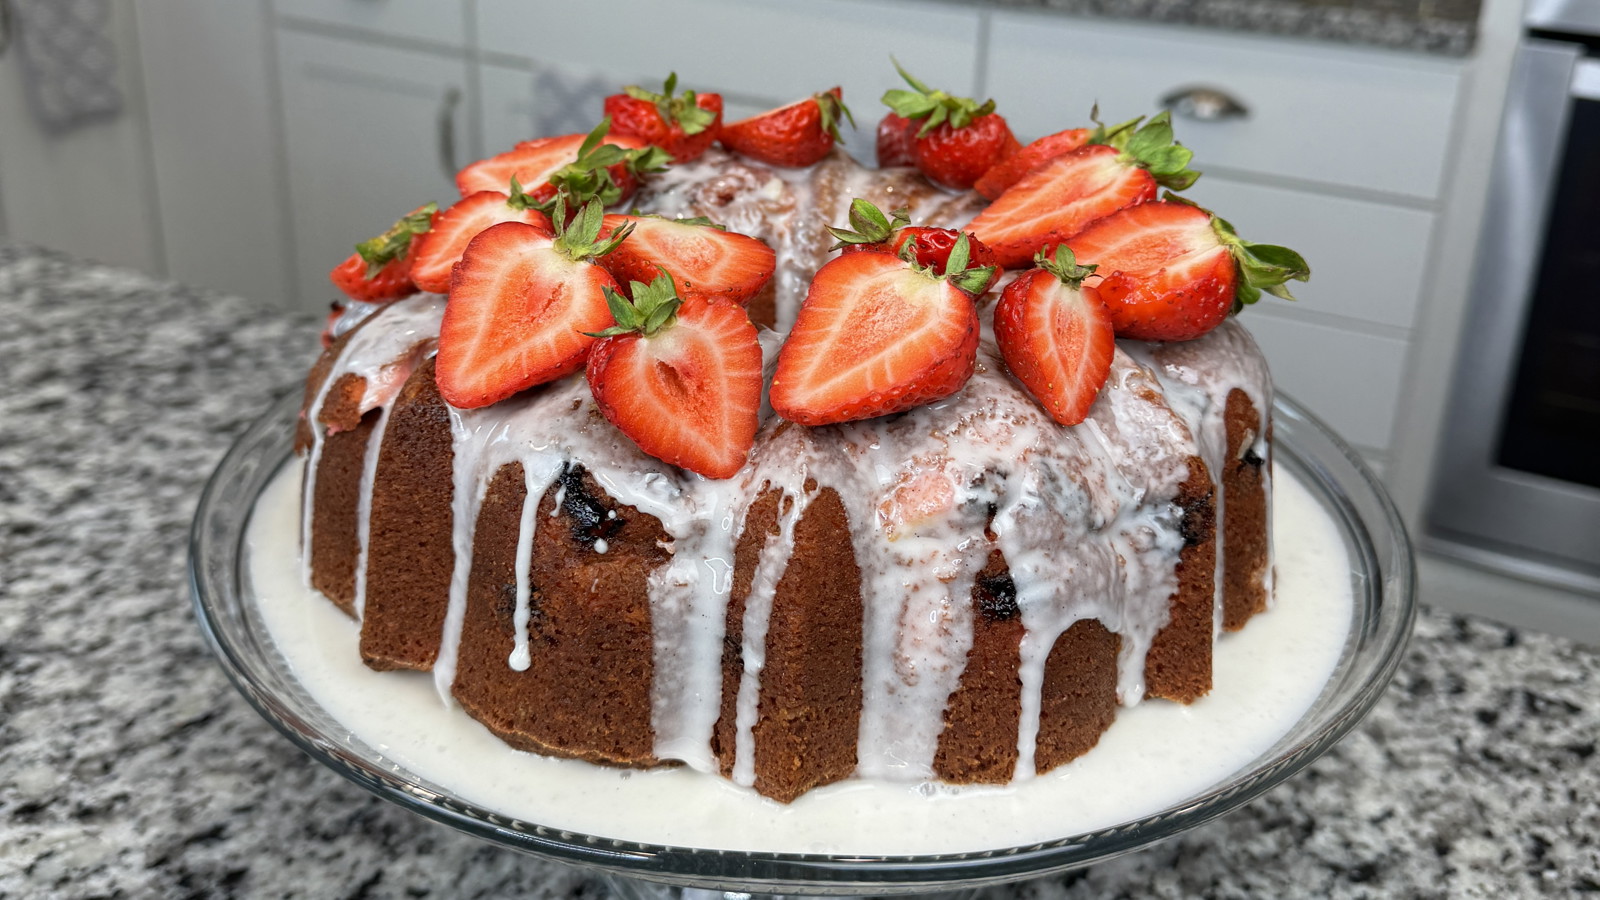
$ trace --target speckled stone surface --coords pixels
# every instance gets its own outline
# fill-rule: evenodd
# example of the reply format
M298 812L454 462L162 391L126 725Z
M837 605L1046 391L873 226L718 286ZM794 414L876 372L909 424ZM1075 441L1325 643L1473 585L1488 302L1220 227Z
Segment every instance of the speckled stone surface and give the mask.
M300 753L252 711L209 657L190 613L185 576L185 532L203 482L234 437L305 370L319 324L121 271L0 242L0 686L0 897L601 897L607 889L589 873L506 851L456 833L375 798ZM1368 721L1310 768L1251 805L1157 847L1080 872L986 892L988 898L1571 896L1600 890L1600 654L1561 639L1425 612L1397 680Z
M1079 15L1206 27L1342 42L1457 56L1469 53L1476 40L1481 0L986 0L986 5L1047 10Z

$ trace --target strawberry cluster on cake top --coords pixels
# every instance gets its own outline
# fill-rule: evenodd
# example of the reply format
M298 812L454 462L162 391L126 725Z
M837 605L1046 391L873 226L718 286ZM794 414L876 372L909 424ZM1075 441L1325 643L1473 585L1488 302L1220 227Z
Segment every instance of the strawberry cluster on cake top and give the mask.
M837 87L740 121L724 123L720 95L678 89L674 73L658 92L632 85L605 100L602 120L590 133L537 138L465 167L456 178L461 200L418 207L333 269L332 280L349 299L382 304L423 290L448 295L438 341L437 383L444 400L462 409L486 406L581 370L602 413L647 454L709 478L729 478L743 468L755 440L764 391L775 414L809 427L887 415L952 396L972 377L986 320L1009 373L1055 421L1068 426L1084 420L1111 371L1114 337L1175 342L1200 337L1266 292L1292 300L1285 283L1310 277L1305 260L1287 248L1243 241L1227 222L1178 195L1199 177L1164 112L1108 126L1097 120L1022 144L994 105L930 88L900 67L908 88L886 92L876 140L879 168L910 167L947 192L970 193L979 212L960 230L913 224L906 209L885 210L863 198L851 203L847 222L820 227L814 239L840 252L810 274L800 309L776 353L768 382L760 333L745 308L772 280L778 261L767 243L705 218L677 219L642 213L628 205L641 186L706 154L715 144L758 164L787 169L811 167L838 151L841 123L855 121Z

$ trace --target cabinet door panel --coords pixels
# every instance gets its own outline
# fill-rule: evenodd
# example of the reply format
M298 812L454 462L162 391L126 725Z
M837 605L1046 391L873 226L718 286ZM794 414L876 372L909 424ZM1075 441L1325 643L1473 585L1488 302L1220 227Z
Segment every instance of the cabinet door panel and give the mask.
M478 39L483 49L574 72L603 70L619 84L658 86L669 71L676 70L683 85L747 102L747 114L841 84L857 118L858 130L844 128L850 153L870 163L873 159L875 125L885 110L877 101L886 89L903 85L890 62L891 52L919 78L954 94L974 93L980 15L977 10L942 4L817 0L806 2L688 0L667 5L643 0L618 0L607 6L607 16L633 24L623 31L594 28L591 9L581 4L528 5L517 0L482 0L479 5ZM680 44L661 35L689 32L717 52L687 53ZM560 41L529 41L529 34L560 33Z
M1421 211L1281 188L1269 188L1206 175L1185 195L1231 222L1245 240L1285 245L1303 254L1314 273L1310 282L1289 285L1298 300L1291 305L1267 296L1260 302L1278 306L1290 316L1303 311L1335 315L1398 328L1412 328L1423 283L1433 216Z
M1254 310L1245 312L1241 319L1257 340L1266 355L1277 387L1302 403L1348 441L1367 451L1386 452L1392 439L1393 421L1403 387L1407 341L1361 334L1316 323L1300 322Z
M460 137L465 115L466 70L462 61L280 30L279 49L291 209L302 307L319 309L336 294L325 274L360 241L381 232L406 212L430 200L447 205L456 199L452 168L440 136L443 128ZM464 138L457 140L461 153L468 144Z
M1090 109L1097 101L1107 122L1156 113L1163 96L1196 85L1221 89L1248 107L1247 117L1205 122L1181 117L1176 127L1178 139L1195 150L1198 169L1210 165L1432 199L1440 189L1461 64L1416 55L1363 50L1282 39L1268 41L1199 30L1093 23L1062 16L995 13L991 33L988 88L1023 139L1086 123Z

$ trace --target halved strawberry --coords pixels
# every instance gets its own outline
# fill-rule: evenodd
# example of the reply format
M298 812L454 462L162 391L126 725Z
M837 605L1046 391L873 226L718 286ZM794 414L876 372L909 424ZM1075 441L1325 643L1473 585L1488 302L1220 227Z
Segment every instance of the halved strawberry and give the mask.
M1027 266L1038 251L1068 239L1095 221L1126 207L1154 199L1159 184L1180 190L1192 184L1199 174L1186 168L1192 152L1173 142L1167 111L1163 111L1135 131L1136 120L1108 131L1098 128L1094 142L1050 161L1015 183L970 223L970 230L995 250L1003 266L1014 268Z
M383 234L357 244L355 253L348 257L330 272L330 281L350 298L370 302L385 302L399 299L416 293L417 287L412 279L413 239L428 232L433 225L438 209L437 203L429 203L412 211L397 221Z
M1246 304L1256 302L1263 291L1285 299L1294 299L1284 284L1289 280L1308 280L1310 270L1302 256L1284 247L1242 241L1226 221L1169 194L1167 200L1142 204L1106 217L1067 241L1077 258L1096 265L1097 293L1108 306L1117 336L1148 340L1187 340L1204 335Z
M891 111L881 119L876 132L876 155L879 168L899 166L912 166L915 162L915 134L920 124Z
M773 409L786 419L805 425L819 425L887 415L946 397L960 389L974 371L979 333L978 318L972 300L946 278L936 277L891 254L871 251L840 255L823 266L815 276L795 324L781 350L769 396Z
M429 232L418 237L413 248L412 278L419 289L437 293L447 292L450 288L452 268L460 260L471 239L488 227L502 222L517 221L538 225L548 230L552 227L549 218L539 211L533 198L523 191L514 176L509 184L510 194L500 191L482 191L472 194L440 213Z
M622 283L651 283L663 268L672 274L681 298L744 304L772 278L776 266L775 251L758 239L724 229L705 219L672 220L655 216L611 214L605 217L602 234L608 235L631 222L631 231L623 242L600 262Z
M881 98L895 113L918 123L913 149L913 162L923 174L937 183L960 190L968 189L990 168L1019 149L1020 145L1003 117L995 113L993 99L980 104L970 98L956 97L928 87L913 77L895 60L896 69L914 90L892 89Z
M651 283L633 282L631 302L611 289L605 295L617 325L595 335L600 338L589 356L585 374L601 412L648 455L712 478L730 478L742 468L752 448L759 421L764 362L755 327L740 306L682 299L676 295L670 278L659 273Z
M842 101L841 88L835 88L758 115L722 125L719 141L728 149L759 161L786 167L803 167L812 165L826 156L836 142L843 142L838 125L841 114L854 125L853 117Z
M491 226L472 239L454 273L439 336L436 378L443 398L460 409L487 406L527 388L558 378L581 367L595 338L589 335L613 324L603 291L618 289L613 277L592 261L627 236L623 233L608 241L597 240L603 214L599 201L591 201L567 228L554 233L538 225L512 221ZM558 200L556 221L565 220L564 202Z
M839 241L829 249L840 249L846 253L872 250L891 253L930 269L936 275L950 276L956 285L971 296L982 294L993 282L999 270L992 250L969 234L951 229L910 225L906 208L897 209L887 217L875 204L857 197L851 204L848 219L855 230L832 227L826 229ZM951 259L963 237L968 244L957 265L952 266Z
M1077 266L1071 250L1058 246L1053 260L1042 252L1036 257L1037 267L1026 271L1005 288L996 307L994 319L995 337L1008 369L1054 420L1063 425L1076 425L1085 419L1109 374L1116 344L1110 314L1092 287L1082 284L1095 266Z
M984 173L972 186L987 199L993 200L1024 176L1052 159L1078 149L1088 142L1092 133L1089 129L1068 129L1038 139L1024 146L1020 150L1001 160Z
M595 196L608 206L624 201L638 188L637 173L661 167L661 156L647 151L648 142L627 135L612 133L609 120L604 120L591 133L542 138L520 143L511 150L469 165L458 173L455 181L463 197L484 190L504 191L514 177L541 206L549 206L558 190L565 189L573 201L568 207L575 210Z
M721 95L713 93L697 93L689 89L674 97L678 77L675 72L668 75L661 93L652 92L635 85L624 87L624 93L608 96L604 101L604 110L619 135L628 135L663 149L677 162L686 162L698 157L716 140L720 129L723 104Z

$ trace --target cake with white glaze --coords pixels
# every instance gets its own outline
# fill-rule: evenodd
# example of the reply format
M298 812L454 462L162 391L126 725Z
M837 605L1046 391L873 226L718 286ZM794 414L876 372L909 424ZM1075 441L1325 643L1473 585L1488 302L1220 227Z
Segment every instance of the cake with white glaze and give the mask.
M765 411L746 462L732 478L710 479L650 456L602 413L582 373L558 378L481 408L456 408L440 396L435 355L448 298L424 293L380 306L349 303L309 378L296 449L305 459L303 539L306 579L360 623L360 655L372 668L431 670L441 692L514 747L617 766L689 765L788 803L812 788L851 778L1003 784L1050 770L1091 749L1120 707L1155 697L1189 704L1207 693L1216 638L1265 608L1272 594L1268 537L1271 383L1248 332L1232 320L1187 343L1118 342L1105 383L1081 425L1059 425L1010 374L994 337L992 294L975 302L982 331L971 378L945 399L889 415L811 427ZM910 210L914 220L955 229L985 208L981 196L938 189L912 169L867 170L837 151L805 168L778 167L715 149L645 179L631 206L669 217L703 216L772 247L777 271L749 314L776 328L761 335L769 370L818 270L832 257L823 226L846 221L855 198Z

